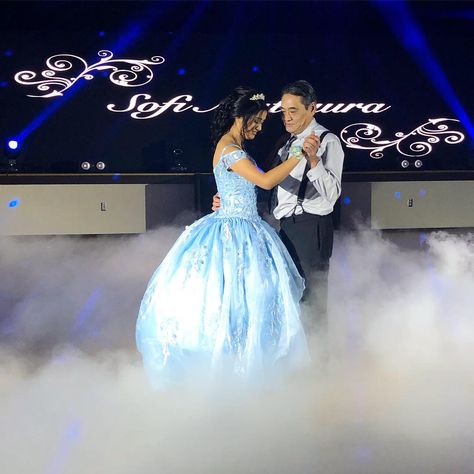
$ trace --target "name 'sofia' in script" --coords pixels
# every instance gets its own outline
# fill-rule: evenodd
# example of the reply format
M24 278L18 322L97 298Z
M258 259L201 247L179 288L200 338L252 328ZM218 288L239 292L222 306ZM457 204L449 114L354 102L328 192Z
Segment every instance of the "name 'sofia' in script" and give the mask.
M197 113L206 113L210 112L218 107L218 105L208 108L201 109L199 106L193 105L193 96L188 94L181 95L174 97L167 101L161 103L151 100L152 96L148 94L136 94L130 98L129 105L125 108L120 108L115 104L108 104L107 109L112 112L119 113L129 113L132 118L137 119L150 119L163 114L166 112L179 113L190 111ZM358 110L366 114L377 114L388 110L391 106L384 103L317 103L317 112L322 113L346 113L350 111ZM279 113L281 110L281 101L272 104L268 104L270 113Z

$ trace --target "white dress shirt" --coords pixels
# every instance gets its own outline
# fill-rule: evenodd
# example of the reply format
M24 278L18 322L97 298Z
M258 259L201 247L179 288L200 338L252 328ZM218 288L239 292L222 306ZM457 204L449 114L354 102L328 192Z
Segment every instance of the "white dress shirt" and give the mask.
M328 133L324 138L317 153L319 160L318 164L307 172L309 180L302 206L297 205L297 196L307 162L303 158L286 179L278 185L277 190L278 203L273 212L276 219L288 217L294 214L298 215L304 212L319 215L327 215L333 211L334 205L341 193L341 179L344 157L344 153L339 139L334 133ZM304 139L314 131L318 136L328 130L313 119L304 131L296 135L296 139L291 146L303 146ZM284 147L278 151L280 158Z

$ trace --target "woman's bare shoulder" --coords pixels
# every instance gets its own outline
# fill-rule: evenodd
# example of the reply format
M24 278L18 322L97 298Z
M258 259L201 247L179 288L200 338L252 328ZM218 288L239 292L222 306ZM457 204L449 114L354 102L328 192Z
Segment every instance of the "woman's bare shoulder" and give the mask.
M230 153L237 150L243 150L240 146L234 143L230 137L223 136L217 144L216 147L213 158L213 166L216 166L220 159L223 152Z

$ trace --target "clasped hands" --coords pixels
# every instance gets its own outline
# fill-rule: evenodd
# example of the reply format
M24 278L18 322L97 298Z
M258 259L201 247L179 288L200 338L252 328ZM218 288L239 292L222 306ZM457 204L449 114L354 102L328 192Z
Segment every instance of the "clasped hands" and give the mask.
M319 148L320 144L320 138L313 132L305 138L302 146L303 152L306 158L310 164L311 168L315 167L319 161L319 157L317 157L317 152Z
M315 167L319 161L319 157L316 155L320 145L320 139L314 132L307 136L304 140L302 148L303 153L310 164L311 168ZM217 211L220 207L220 198L217 192L213 197L212 211Z

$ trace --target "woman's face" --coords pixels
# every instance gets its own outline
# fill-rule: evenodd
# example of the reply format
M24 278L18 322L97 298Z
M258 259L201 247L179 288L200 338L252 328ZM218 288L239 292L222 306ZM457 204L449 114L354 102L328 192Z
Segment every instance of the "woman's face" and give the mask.
M256 115L252 116L248 122L246 129L244 132L244 136L246 140L253 140L256 136L262 129L263 124L267 117L267 111L259 111Z

